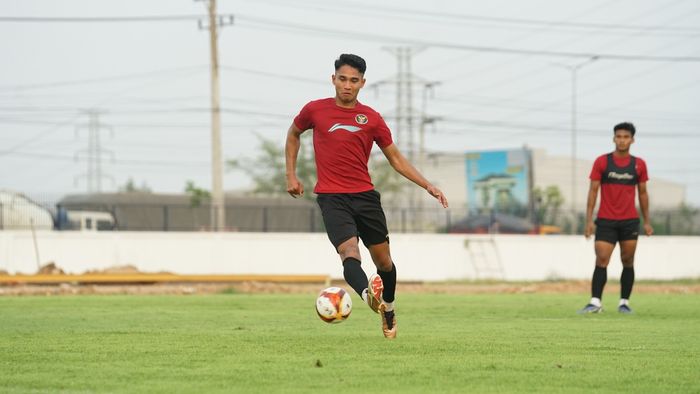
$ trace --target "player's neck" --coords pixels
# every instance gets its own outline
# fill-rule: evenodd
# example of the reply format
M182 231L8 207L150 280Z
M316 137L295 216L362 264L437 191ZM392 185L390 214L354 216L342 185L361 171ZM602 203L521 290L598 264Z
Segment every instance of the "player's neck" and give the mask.
M623 151L615 150L613 153L614 156L620 158L625 158L630 156L629 150Z
M338 97L335 97L335 102L338 107L351 109L356 107L358 100L356 99L350 102L345 102L341 101Z

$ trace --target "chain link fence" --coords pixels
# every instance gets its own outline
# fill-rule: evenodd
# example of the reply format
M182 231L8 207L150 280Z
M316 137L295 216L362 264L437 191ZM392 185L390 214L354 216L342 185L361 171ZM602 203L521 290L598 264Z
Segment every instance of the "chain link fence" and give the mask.
M105 231L211 231L212 208L207 204L198 205L171 203L142 203L130 202L108 203L62 203L34 201L26 198L0 200L0 229L37 229ZM585 217L583 213L560 209L544 218L539 218L527 211L511 213L493 212L476 212L465 208L453 207L446 209L439 207L419 208L385 205L384 208L390 233L491 233L514 234L584 234ZM274 204L250 204L256 199L249 199L247 204L236 204L235 200L226 202L226 231L249 232L325 232L321 211L313 201L293 201L294 205ZM650 219L656 235L700 235L700 209L686 206L677 209L653 210Z

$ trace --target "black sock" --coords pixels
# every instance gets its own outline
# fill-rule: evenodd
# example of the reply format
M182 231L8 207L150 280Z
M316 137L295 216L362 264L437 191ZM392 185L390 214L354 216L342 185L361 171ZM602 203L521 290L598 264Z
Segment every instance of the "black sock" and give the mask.
M344 277L347 283L356 291L358 295L362 296L362 292L368 287L368 279L365 273L361 267L361 262L353 257L348 257L343 261L344 271Z
M635 274L634 267L623 267L622 273L620 278L621 290L621 298L625 299L629 299L631 294L635 278Z
M607 268L596 266L593 275L591 289L592 296L597 298L602 299L603 289L607 281Z
M382 297L384 301L390 303L395 300L396 278L396 269L394 264L392 262L392 267L391 271L387 272L382 271L378 269L377 272L382 279L384 287L383 293Z
M393 309L392 311L388 311L384 312L385 318L387 325L387 329L391 330L393 327L393 320L395 315Z

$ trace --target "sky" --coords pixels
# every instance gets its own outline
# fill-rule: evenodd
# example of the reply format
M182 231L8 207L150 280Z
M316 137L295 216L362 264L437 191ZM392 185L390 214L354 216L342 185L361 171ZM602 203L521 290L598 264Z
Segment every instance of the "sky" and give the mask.
M576 75L576 157L590 160L613 149L612 126L623 121L635 122L638 134L631 152L647 161L651 182L657 177L687 185L687 203L700 206L700 113L700 4L696 0L482 1L380 1L268 0L218 1L218 15L230 17L218 36L222 117L222 151L227 161L257 157L261 139L270 139L282 146L292 119L307 101L332 96L333 61L342 53L356 53L367 60L366 86L359 99L382 113L390 127L396 127L396 48L410 48L414 115L436 119L427 129L425 147L428 152L457 152L530 146L556 156L572 156L572 80ZM182 193L188 180L205 189L211 188L210 53L208 32L197 25L198 16L206 22L206 2L185 0L118 1L27 0L0 2L0 187L36 196L57 196L88 191L87 160L89 110L100 121L101 191L110 192L124 186L129 179L156 192ZM250 188L250 178L239 170L228 170L224 176L225 191ZM405 148L408 132L395 139Z

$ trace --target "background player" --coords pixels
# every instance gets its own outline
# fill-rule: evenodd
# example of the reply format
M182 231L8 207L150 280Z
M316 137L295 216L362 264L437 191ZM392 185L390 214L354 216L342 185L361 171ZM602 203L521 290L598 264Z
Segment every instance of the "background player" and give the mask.
M590 301L579 313L597 313L602 311L602 293L607 280L607 267L616 243L620 243L620 251L623 268L620 280L621 286L621 293L618 311L622 313L632 313L629 303L635 277L634 260L640 225L638 212L635 207L635 191L638 191L639 202L644 222L644 233L649 236L653 234L653 229L649 222L649 200L646 184L648 180L646 163L640 158L633 156L629 153L636 131L633 123L620 123L613 128L614 134L615 151L598 157L594 163L590 176L590 185L587 203L585 237L589 238L594 230L593 215L599 188L601 192L601 201L595 225L595 249L596 259L591 288L592 297Z

